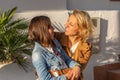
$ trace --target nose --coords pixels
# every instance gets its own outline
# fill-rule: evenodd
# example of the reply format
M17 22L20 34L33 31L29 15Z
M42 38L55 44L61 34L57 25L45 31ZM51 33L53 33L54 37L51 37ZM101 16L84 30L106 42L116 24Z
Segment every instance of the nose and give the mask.
M65 25L66 28L70 26L69 25L67 21Z

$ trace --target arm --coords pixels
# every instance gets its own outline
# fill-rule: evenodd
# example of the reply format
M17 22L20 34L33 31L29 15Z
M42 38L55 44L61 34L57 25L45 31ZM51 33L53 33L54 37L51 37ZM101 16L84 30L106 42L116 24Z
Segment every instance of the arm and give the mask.
M86 64L88 61L91 55L91 50L86 50L88 51L83 51L82 54L85 55L79 58L79 62L82 64Z
M62 48L58 41L55 39L53 40L57 47L59 53L69 68L72 68L72 71L70 72L68 72L68 75L65 75L72 80L77 80L74 78L78 78L81 72L81 67L80 69L81 65L80 64L73 60L69 57L68 56ZM72 77L71 75L72 73ZM69 73L70 73L71 74L69 74Z
M59 41L62 46L67 46L68 45L67 41L68 43L68 37L66 36L64 32L54 32L54 34L55 38Z
M67 54L63 52L64 54L64 56L65 60L64 60L68 66L69 67L73 69L71 70L70 74L71 72L70 76L70 80L76 80L80 77L81 73L81 65L75 61L73 60L69 57L68 56ZM69 72L68 75L69 77ZM71 75L72 73L72 77Z
M82 66L83 70L84 69L89 60L91 56L91 51L92 47L91 44L87 43L81 43L83 44L79 45L77 50L76 51L75 55L74 60L79 62Z
M70 80L76 80L80 77L81 71L81 65L75 61L73 60L69 57L68 56L65 52L63 52L64 54L65 61L68 66L68 67L72 68L72 71L70 73L72 74L72 78L70 75ZM68 75L69 77L69 74Z

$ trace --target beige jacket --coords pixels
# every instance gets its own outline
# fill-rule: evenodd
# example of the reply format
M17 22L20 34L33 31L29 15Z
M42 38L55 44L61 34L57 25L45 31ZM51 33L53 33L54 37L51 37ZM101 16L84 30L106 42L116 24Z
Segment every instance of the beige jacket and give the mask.
M89 60L91 55L91 51L92 47L90 43L86 42L81 43L80 41L75 51L74 55L71 55L70 49L66 46L68 46L68 37L63 34L65 33L55 33L55 38L57 38L57 39L61 44L65 50L68 55L73 59L78 62L82 65L82 72L84 70Z

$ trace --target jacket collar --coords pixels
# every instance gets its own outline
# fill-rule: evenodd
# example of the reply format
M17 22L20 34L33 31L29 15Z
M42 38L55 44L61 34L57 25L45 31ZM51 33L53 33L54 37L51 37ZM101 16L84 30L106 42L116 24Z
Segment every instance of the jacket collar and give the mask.
M46 51L47 49L43 47L40 43L36 42L35 41L35 46L39 47L37 48L41 48L41 49ZM54 37L53 41L56 47L57 47L57 43L55 38Z

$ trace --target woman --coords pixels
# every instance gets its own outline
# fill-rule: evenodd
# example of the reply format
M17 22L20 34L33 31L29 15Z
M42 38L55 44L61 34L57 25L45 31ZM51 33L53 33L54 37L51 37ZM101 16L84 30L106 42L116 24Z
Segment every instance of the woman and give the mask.
M73 59L78 62L82 65L81 67L82 71L84 70L90 58L91 54L91 48L92 48L91 44L87 42L87 40L91 35L93 31L94 26L93 25L92 21L88 13L84 11L76 10L74 10L70 15L66 23L65 33L61 32L63 33L55 33L55 36L60 42L64 48L66 52L68 55L69 56ZM81 75L81 80L83 79L82 74Z
M29 34L29 38L31 42L34 46L34 48L32 54L32 61L33 65L35 68L37 72L38 76L40 79L41 80L77 80L79 78L80 70L80 64L79 64L76 62L70 59L66 54L59 43L54 37L54 29L51 25L51 21L50 21L49 17L45 16L37 16L33 18L30 23L28 34ZM63 74L62 74L61 70L64 69L68 69L69 67L73 69L71 70L70 71Z

